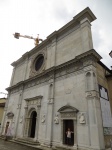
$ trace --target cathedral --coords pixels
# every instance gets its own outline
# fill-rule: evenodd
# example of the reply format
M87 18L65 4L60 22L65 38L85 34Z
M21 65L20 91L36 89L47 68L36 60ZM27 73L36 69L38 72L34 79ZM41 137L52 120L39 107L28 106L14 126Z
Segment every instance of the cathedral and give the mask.
M94 50L92 38L91 24L96 18L92 11L88 7L78 14L69 22L57 31L55 31L48 36L45 40L28 52L22 55L22 57L12 63L13 69L10 85L7 89L8 93L8 99L6 104L0 132L1 136L5 134L7 123L10 126L13 140L19 142L27 142L36 146L58 150L67 149L76 150L74 149L83 150L104 150L109 144L109 142L112 138L112 124L111 109L112 93L110 90L112 83L112 71L101 62L101 56Z

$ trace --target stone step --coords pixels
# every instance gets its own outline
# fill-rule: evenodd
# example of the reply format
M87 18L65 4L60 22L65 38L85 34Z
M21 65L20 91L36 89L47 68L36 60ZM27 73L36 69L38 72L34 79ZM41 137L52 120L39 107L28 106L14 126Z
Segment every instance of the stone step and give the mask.
M48 148L40 145L33 145L22 142L21 142L17 140L11 140L11 142L14 142L18 144L24 145L30 147L35 149L33 150L52 150L52 148Z
M15 138L14 140L18 142L19 142L32 145L40 145L38 141L34 141L33 139L27 138Z
M0 135L1 140L2 139L5 139L5 136L4 135Z
M56 146L56 150L73 150L73 148L68 146Z

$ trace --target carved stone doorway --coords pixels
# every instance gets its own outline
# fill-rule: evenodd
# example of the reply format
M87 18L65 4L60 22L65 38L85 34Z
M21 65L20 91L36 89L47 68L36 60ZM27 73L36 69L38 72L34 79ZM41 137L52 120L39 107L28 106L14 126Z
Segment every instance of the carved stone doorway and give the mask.
M65 145L69 144L67 142L67 134L66 133L68 129L69 128L73 133L71 133L71 140L70 145L73 146L74 145L74 121L72 120L63 120L63 144L67 144Z
M34 138L35 137L36 123L36 119L37 115L36 111L33 111L31 114L30 120L29 131L29 137Z
M61 126L61 141L60 141L62 145L66 145L67 143L67 137L66 132L69 127L71 131L76 132L74 133L76 134L72 133L72 138L71 145L69 145L77 148L77 114L78 110L74 107L67 104L67 105L64 106L59 109L58 112L60 112Z

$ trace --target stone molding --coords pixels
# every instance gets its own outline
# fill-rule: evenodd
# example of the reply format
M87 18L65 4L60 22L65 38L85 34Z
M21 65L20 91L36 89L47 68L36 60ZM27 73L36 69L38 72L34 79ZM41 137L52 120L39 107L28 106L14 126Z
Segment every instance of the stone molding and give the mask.
M64 106L59 109L58 112L62 113L65 112L76 112L77 114L78 110L79 109L75 109L77 108L71 106L68 104Z
M72 119L76 120L77 119L77 115L76 115L78 111L76 108L71 106L67 104L67 105L64 106L59 109L58 112L60 112L61 118L61 120L68 119Z
M74 17L73 18L73 19L57 31L55 31L48 36L46 40L45 40L37 46L32 49L31 51L27 52L23 55L22 56L21 58L11 64L13 67L17 66L18 64L22 62L26 59L30 57L31 55L35 53L41 49L45 47L51 43L51 42L54 38L58 38L69 31L69 30L73 28L79 24L80 26L81 19L82 21L85 17L86 18L88 19L90 23L96 19L95 15L93 13L89 8L88 6L87 8L86 8Z
M61 143L63 143L63 137L64 139L63 134L63 128L64 130L63 121L65 120L69 120L69 119L73 120L74 126L74 131L77 131L77 114L79 110L74 107L73 107L68 104L64 106L59 109L58 111L60 114L61 123L60 121L61 125L61 136L60 134L61 138ZM77 137L77 134L74 134L74 146L77 142L77 139L76 141Z
M73 118L76 119L76 113L72 112L62 112L61 115L61 119L65 119L69 118L69 119Z
M33 107L31 106L35 106L40 107L41 105L41 101L43 96L40 95L35 97L25 99L26 103L25 109L30 106Z
M7 88L6 90L9 92L14 93L18 92L24 89L25 89L38 85L42 84L46 85L44 84L50 84L48 83L52 81L51 77L53 77L54 80L61 78L65 78L70 76L77 72L78 71L79 73L83 73L84 71L83 67L84 68L92 65L99 59L100 59L100 57L95 50L93 50L93 49L89 51L82 54L78 56L76 56L76 58L72 60L58 66L50 68L51 69L45 70L46 71L40 73L35 76L24 81L22 81L18 83L17 84ZM93 58L92 60L90 59ZM85 65L86 63L86 66ZM80 71L82 72L79 72Z
M31 60L31 63L30 70L31 68L30 73L29 77L32 77L37 75L43 71L44 71L46 62L46 49L44 49L38 52L33 56ZM42 55L44 57L44 61L41 67L38 71L36 71L34 66L35 64L35 62L36 58L40 55Z

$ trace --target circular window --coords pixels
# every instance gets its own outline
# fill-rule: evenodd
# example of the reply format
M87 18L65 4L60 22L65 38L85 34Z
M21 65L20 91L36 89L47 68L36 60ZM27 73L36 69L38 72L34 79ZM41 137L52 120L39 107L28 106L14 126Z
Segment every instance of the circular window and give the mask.
M44 61L44 57L41 53L36 59L35 64L35 70L38 71L41 67Z

